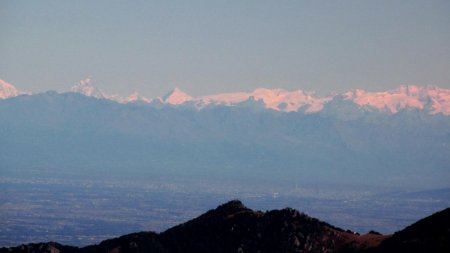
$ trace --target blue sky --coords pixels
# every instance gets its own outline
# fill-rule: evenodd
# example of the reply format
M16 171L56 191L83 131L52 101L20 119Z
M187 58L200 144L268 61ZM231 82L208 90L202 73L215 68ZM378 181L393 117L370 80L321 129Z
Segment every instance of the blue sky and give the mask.
M91 76L95 85L107 92L123 95L136 91L150 97L160 96L175 86L194 96L231 91L250 91L257 87L313 90L323 94L361 88L373 91L395 88L402 84L435 85L450 89L450 1L262 1L47 1L1 0L0 5L0 78L14 84L23 91L67 90L81 79Z

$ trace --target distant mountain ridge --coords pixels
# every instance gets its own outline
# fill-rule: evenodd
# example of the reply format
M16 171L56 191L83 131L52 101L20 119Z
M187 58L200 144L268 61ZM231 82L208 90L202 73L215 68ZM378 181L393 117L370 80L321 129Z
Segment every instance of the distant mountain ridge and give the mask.
M445 115L450 115L450 89L445 89L434 86L425 86L403 85L396 89L379 92L369 92L359 89L346 92L325 97L317 97L314 92L308 92L300 90L289 91L281 89L274 89L258 88L251 92L240 92L217 94L198 97L192 97L178 88L175 88L164 96L150 99L135 92L126 98L116 95L109 95L94 86L90 78L86 78L70 89L70 91L100 99L107 99L121 103L140 103L159 106L165 105L174 106L184 106L197 109L202 109L217 105L226 106L238 106L243 104L256 106L277 111L286 112L293 112L316 113L321 111L332 105L338 105L338 101L349 102L364 110L373 110L390 113L397 113L402 110L408 109L421 110L431 114L436 114L441 113ZM17 96L21 93L11 84L1 81L0 84L0 99Z
M297 180L339 183L363 182L378 185L398 185L411 187L415 190L432 187L448 187L450 172L447 167L450 162L450 117L441 113L431 114L431 109L401 108L395 113L365 108L347 100L344 96L336 97L316 113L307 113L301 110L287 113L282 111L267 109L262 101L254 98L232 105L207 105L198 110L192 100L178 105L165 104L164 99L147 102L118 103L109 99L101 99L72 92L63 93L47 92L31 95L23 95L0 100L0 157L3 173L38 170L83 174L79 171L88 170L99 175L104 173L121 175L131 170L149 175L192 176L239 178L245 177L254 180ZM170 95L181 94L178 90Z
M428 217L391 236L384 236L372 231L365 235L359 235L352 232L337 228L289 208L264 212L251 210L243 205L240 201L235 200L224 204L192 220L169 229L159 234L151 232L143 232L126 235L121 237L104 241L97 245L93 245L80 248L62 245L54 242L30 244L9 248L1 248L0 253L21 253L30 252L41 253L48 252L71 253L118 253L122 252L135 253L139 252L170 253L181 252L185 253L222 252L254 252L269 253L273 252L338 253L376 253L380 252L445 253L450 249L450 209L446 209Z

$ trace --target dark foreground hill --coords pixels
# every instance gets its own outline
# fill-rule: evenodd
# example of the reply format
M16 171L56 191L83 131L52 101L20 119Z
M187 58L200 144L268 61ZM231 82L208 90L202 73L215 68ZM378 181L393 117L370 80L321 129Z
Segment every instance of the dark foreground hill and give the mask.
M423 219L394 234L385 240L377 247L368 251L367 253L383 253L406 252L412 253L419 252L450 252L450 208L448 208Z
M42 253L46 252L57 253L111 253L128 252L132 253L149 252L180 252L189 253L214 252L218 253L233 252L299 252L338 253L347 252L351 253L362 252L368 253L389 252L450 252L450 208L424 219L391 236L385 236L374 232L364 235L359 235L349 231L345 231L289 208L264 212L252 210L246 207L239 201L231 201L205 213L197 218L172 228L162 233L143 232L126 235L121 237L104 241L99 244L80 248L62 245L54 242L22 245L17 247L0 249L0 253L21 253L29 252Z

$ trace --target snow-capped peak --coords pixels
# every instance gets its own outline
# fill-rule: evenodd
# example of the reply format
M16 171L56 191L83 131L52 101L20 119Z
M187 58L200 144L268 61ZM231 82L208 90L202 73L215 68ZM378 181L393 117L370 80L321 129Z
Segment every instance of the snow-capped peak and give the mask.
M96 87L92 85L92 79L88 77L83 80L81 80L78 84L71 87L71 92L79 93L85 95L85 96L89 96L101 99L109 98L101 90Z
M174 88L174 89L165 95L162 99L164 102L165 103L173 105L179 105L192 100L194 98L182 91L178 88Z
M222 94L205 96L198 99L196 104L201 107L211 104L235 105L251 99L255 101L262 101L265 107L274 110L288 112L297 111L301 108L308 113L320 111L325 103L329 101L332 98L318 98L313 93L307 92L301 90L289 91L281 89L276 89L258 88L252 92L248 92L226 93Z
M415 108L420 110L427 109L433 114L442 113L446 115L450 115L450 90L446 89L442 89L434 86L429 86L401 85L399 88L382 92L369 92L359 89L343 93L342 96L345 100L349 100L360 106L367 107L371 107L383 111L388 111L392 113L396 113L400 110L407 108Z
M21 94L14 85L11 84L5 81L0 79L0 99L4 99L17 96Z
M269 89L259 88L252 92L252 96L257 100L262 100L267 107L272 109L286 112L297 111L301 108L305 107L305 112L316 112L322 109L324 104L330 100L330 98L319 98L315 96L313 92L307 92L300 90L289 91L281 89Z
M139 102L150 103L151 101L150 99L141 95L137 92L135 92L131 94L126 98L125 97L124 103L134 103Z
M246 106L253 105L283 112L297 112L312 113L319 112L326 108L333 110L349 108L348 105L353 105L366 110L376 110L391 113L396 113L403 110L416 109L432 114L439 114L450 115L450 89L445 89L434 86L403 85L396 89L385 91L373 92L357 89L346 92L325 97L318 97L312 92L297 90L290 91L281 89L258 88L250 92L238 92L215 94L194 98L179 89L175 88L161 98L149 99L135 92L125 98L118 95L109 95L92 85L92 78L86 78L71 88L72 92L80 93L84 95L102 99L108 99L120 103L144 103L159 107L166 105L181 105L194 106L199 110L216 105L231 106ZM12 97L25 93L20 92L11 84L0 79L0 99ZM343 104L339 101L346 102Z

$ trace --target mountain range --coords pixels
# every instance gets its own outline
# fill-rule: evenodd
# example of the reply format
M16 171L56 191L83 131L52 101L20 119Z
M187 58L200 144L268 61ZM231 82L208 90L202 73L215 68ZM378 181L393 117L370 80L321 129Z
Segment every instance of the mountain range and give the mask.
M40 253L49 252L72 253L95 253L99 252L114 253L126 252L130 253L139 252L181 252L186 253L219 252L270 252L353 253L404 252L417 253L422 252L433 253L450 252L450 207L423 219L392 235L382 235L374 231L364 235L360 235L351 231L338 228L290 208L262 212L252 210L246 207L238 199L224 204L192 220L169 229L161 233L147 232L135 233L104 241L97 245L93 245L80 248L62 245L55 242L28 244L10 248L1 248L0 253L20 253L31 252Z
M290 91L279 89L274 89L258 88L251 92L240 92L217 94L198 97L193 97L180 90L179 88L175 88L164 96L151 99L145 97L136 92L125 98L117 95L109 95L92 85L92 80L87 77L69 90L73 92L100 99L106 99L122 103L142 103L156 106L167 105L192 107L198 109L202 109L207 107L220 105L229 106L236 106L244 104L254 104L263 108L286 112L294 112L301 111L307 113L317 113L332 105L344 102L351 103L366 110L375 110L392 113L396 113L402 110L409 109L424 110L431 114L436 114L441 113L445 115L450 115L450 90L441 88L434 86L426 86L404 85L396 89L382 92L369 92L359 89L324 97L318 97L312 92L308 92L300 90ZM0 79L0 99L17 96L24 93L17 90L13 85Z
M2 92L10 98L0 100L0 161L3 174L44 172L52 174L59 173L70 175L110 175L133 177L148 176L190 177L221 180L221 178L254 180L260 182L271 180L288 181L293 184L305 182L376 185L377 187L396 186L417 190L450 186L450 143L449 90L433 87L403 86L393 91L371 93L358 90L324 98L317 98L313 94L300 91L258 89L251 93L235 93L194 98L176 89L161 98L146 101L136 93L120 103L91 85L88 79L72 88L72 92L59 93L52 91L35 94L23 94L4 82Z

